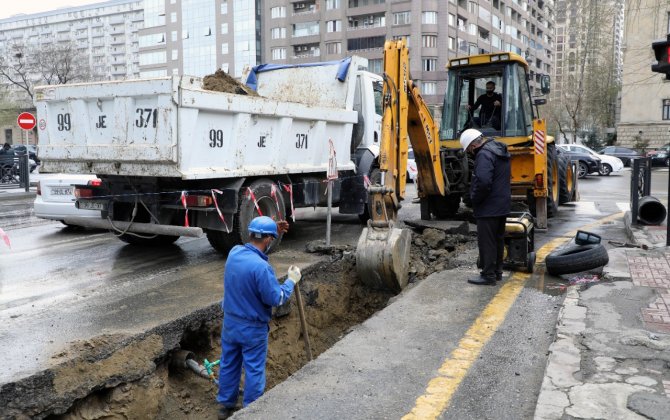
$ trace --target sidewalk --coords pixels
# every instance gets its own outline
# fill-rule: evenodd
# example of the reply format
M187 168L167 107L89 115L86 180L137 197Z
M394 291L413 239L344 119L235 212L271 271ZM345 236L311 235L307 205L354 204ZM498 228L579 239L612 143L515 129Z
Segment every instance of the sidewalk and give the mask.
M535 420L574 418L639 419L670 419L670 298L670 248L666 246L666 227L640 227L632 225L630 213L625 213L624 224L630 243L649 246L648 250L637 248L617 248L609 250L610 262L602 272L609 282L597 283L586 289L580 290L579 286L570 287L558 318L556 338L551 347L544 378L535 413Z

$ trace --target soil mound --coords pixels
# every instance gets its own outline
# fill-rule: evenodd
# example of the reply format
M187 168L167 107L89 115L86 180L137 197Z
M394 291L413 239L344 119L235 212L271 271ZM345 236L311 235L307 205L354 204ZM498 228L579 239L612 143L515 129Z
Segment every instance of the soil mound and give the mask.
M205 76L203 80L203 89L207 90L253 96L259 96L256 92L243 84L222 70L220 69L213 74Z

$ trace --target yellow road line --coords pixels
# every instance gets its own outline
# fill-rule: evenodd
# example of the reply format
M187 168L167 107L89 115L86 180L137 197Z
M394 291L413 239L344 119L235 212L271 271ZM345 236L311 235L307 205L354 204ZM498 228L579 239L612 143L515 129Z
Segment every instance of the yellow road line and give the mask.
M443 363L438 370L438 375L429 381L424 394L417 398L414 408L408 414L404 416L402 420L421 419L436 419L449 405L452 397L483 348L505 319L506 315L532 274L515 272L511 277L500 289L474 322L459 342L458 346ZM547 255L557 247L566 242L576 234L576 229L548 242L537 251L537 262L542 263ZM623 213L617 213L578 228L586 229L621 217Z

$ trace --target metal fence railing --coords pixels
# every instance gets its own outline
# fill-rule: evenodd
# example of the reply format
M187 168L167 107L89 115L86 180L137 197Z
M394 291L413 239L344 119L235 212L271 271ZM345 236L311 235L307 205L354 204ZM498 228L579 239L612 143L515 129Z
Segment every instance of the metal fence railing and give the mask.
M29 191L30 183L30 169L29 156L25 154L23 155L0 155L0 189L24 188L26 192Z

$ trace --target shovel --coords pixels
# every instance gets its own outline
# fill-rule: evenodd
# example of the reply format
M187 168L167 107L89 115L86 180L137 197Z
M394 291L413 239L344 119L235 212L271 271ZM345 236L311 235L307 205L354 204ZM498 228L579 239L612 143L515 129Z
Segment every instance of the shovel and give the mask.
M309 361L313 360L311 349L311 347L308 335L307 326L304 309L303 301L299 286L298 284L295 284L295 291L298 308L301 326L305 348L308 360Z

